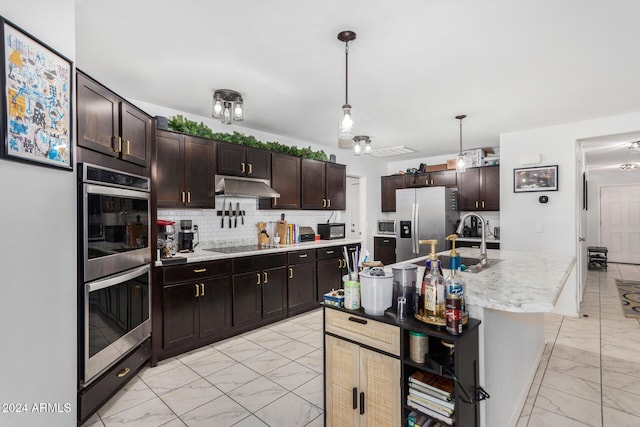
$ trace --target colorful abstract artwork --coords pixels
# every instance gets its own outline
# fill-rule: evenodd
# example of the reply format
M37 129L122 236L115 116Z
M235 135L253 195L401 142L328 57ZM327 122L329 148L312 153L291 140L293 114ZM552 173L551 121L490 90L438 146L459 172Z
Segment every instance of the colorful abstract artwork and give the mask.
M72 63L66 59L5 21L3 25L4 93L5 122L4 147L3 154L10 159L25 160L72 170L71 99Z

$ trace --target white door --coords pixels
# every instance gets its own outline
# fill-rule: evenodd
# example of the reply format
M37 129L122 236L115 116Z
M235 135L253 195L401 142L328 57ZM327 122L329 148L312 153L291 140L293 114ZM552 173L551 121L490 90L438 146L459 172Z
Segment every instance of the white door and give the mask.
M346 195L347 193L346 214L346 222L347 238L358 239L361 237L360 217L360 183L358 178L351 177L347 177L346 185L347 187Z
M600 193L600 205L601 209L600 228L601 242L608 250L608 262L640 264L640 185L630 185L628 186L610 186L602 187Z

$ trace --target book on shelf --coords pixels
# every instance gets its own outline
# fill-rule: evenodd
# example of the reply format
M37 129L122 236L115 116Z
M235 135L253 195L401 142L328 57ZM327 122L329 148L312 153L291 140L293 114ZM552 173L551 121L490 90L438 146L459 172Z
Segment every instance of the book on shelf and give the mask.
M425 406L416 403L410 400L409 395L407 398L407 405L430 417L442 422L448 425L452 426L455 420L455 415L446 416L440 413ZM416 419L416 425L419 425L417 417Z
M409 394L407 397L410 401L429 408L446 416L451 416L454 412L454 408L448 408L436 402L422 398L413 394Z
M441 392L437 392L431 389L421 385L415 382L409 382L409 387L413 389L429 395L439 399L441 399L449 402L453 400L453 395L446 395Z
M424 393L423 391L417 389L411 385L409 387L409 394L415 396L421 400L429 401L436 405L441 406L449 410L453 411L455 407L455 402L444 399L438 396L434 396L428 393Z
M453 380L427 372L420 371L416 371L409 376L409 383L415 383L442 395L447 399L451 400L452 399L455 387Z

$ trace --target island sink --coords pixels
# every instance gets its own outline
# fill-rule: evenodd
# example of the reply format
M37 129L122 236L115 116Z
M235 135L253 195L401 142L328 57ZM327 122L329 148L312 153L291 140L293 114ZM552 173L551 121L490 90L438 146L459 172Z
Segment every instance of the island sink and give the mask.
M484 265L481 264L481 258L469 257L460 257L461 264L466 266L466 269L464 271L472 273L477 273L485 270L491 267L491 265L501 262L503 260L497 259L487 259L487 263ZM438 258L441 264L442 268L448 269L450 264L450 255L439 255ZM421 266L424 266L426 261L414 264Z

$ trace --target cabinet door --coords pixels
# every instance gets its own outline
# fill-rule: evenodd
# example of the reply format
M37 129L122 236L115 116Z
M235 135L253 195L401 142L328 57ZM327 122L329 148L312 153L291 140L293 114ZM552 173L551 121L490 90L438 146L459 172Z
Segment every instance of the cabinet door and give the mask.
M95 151L115 157L119 156L117 144L114 140L120 133L118 117L119 113L119 98L107 89L78 73L77 78L77 108L78 132L77 141L78 145Z
M396 189L405 188L405 179L404 175L395 175L391 176L381 176L381 212L396 212Z
M499 166L490 166L481 168L482 174L482 184L481 188L482 194L482 206L483 210L492 211L496 211L500 209L500 171Z
M288 315L301 312L310 307L317 306L316 297L316 262L302 263L304 264L290 265L288 268L288 284L287 288L288 302Z
M269 319L277 319L285 317L287 304L286 300L287 296L287 284L286 267L282 266L277 268L265 269L262 274L263 275L262 286L262 317L264 320Z
M183 206L182 198L185 186L182 165L184 164L183 151L184 136L168 132L158 131L156 138L156 179L154 184L156 189L158 207L176 207Z
M430 185L430 173L414 173L405 175L404 176L405 184L405 188L424 187Z
M276 153L272 153L272 175L271 184L272 188L280 194L280 198L272 200L271 207L281 209L299 209L301 204L301 193L300 189L301 177L301 159L297 157Z
M380 261L385 265L394 264L396 261L396 239L391 237L374 237L374 259Z
M124 102L120 103L121 124L122 150L122 159L131 163L147 167L150 162L151 145L152 135L152 118L140 110Z
M339 426L360 426L359 401L359 381L359 346L355 344L331 336L325 335L325 395L326 427ZM394 425L398 425L400 418L399 413ZM399 387L399 378L395 386ZM354 393L356 398L354 402Z
M392 427L397 426L401 416L401 379L400 360L360 347L359 352L359 403L359 411L362 415L360 427Z
M262 276L261 272L250 272L246 273L233 275L232 291L233 311L233 325L236 327L241 327L253 324L259 322L262 316L262 295L261 297Z
M232 328L231 278L227 276L203 281L200 284L200 295L198 299L199 305L199 334L200 338L205 338L211 336L219 335Z
M308 159L302 159L301 164L302 199L302 209L322 209L327 207L326 190L326 183L325 166L324 162Z
M478 210L480 207L479 186L480 188L480 168L472 168L458 174L458 210L463 211L471 211Z
M430 172L430 186L456 186L457 182L457 175L455 170L449 170L445 171Z
M248 177L264 179L271 179L271 152L266 150L247 148L247 157L246 176Z
M229 143L219 142L217 145L217 173L221 175L240 176L244 176L248 170L246 157L247 149L246 147L240 145Z
M196 295L200 291L195 283L168 285L163 287L162 301L163 309L163 348L169 348L180 345L195 339L198 337L197 311L197 300Z
M346 210L346 166L332 163L325 163L326 173L326 197L328 201L327 208L334 210Z
M328 259L317 261L317 301L322 302L324 294L329 292L333 289L338 289L342 287L342 266L345 262L340 258L334 258L332 259Z
M215 208L215 185L214 181L215 171L215 142L210 140L185 136L184 153L185 188L186 194L186 206L192 208Z

